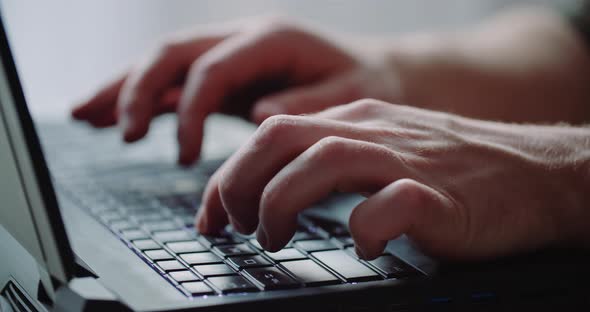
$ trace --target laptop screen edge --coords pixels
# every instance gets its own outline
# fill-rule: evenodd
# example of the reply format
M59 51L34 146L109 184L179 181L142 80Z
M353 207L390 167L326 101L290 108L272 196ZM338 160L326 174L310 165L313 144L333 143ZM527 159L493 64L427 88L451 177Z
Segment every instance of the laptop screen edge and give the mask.
M31 212L45 260L42 264L50 275L63 283L65 283L71 279L75 268L74 255L67 236L56 196L37 133L34 124L27 107L25 98L11 51L2 15L3 13L0 9L0 40L1 68L9 90L13 108L17 118L18 128L11 136L22 137L22 142L26 143L23 149L26 150L26 155L16 155L20 161L19 167L22 171L23 183ZM7 118L11 117L9 112L2 112Z

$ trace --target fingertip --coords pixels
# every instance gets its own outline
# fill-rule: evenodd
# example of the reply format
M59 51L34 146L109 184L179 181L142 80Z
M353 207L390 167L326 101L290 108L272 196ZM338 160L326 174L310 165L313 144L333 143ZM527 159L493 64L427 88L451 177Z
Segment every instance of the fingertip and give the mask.
M261 225L259 225L256 231L256 237L258 241L262 248L268 251L272 251L270 249L268 238L268 237Z
M228 219L230 223L237 232L244 235L249 235L253 233L254 231L255 230L251 230L243 225L230 215L228 215Z
M193 153L185 150L181 148L179 152L178 160L177 161L180 166L185 167L189 167L191 166L199 160L199 153Z
M355 245L354 249L356 254L359 259L363 259L364 261L365 257L365 256L363 252L358 246L359 245Z
M199 233L209 233L208 223L206 217L205 219L204 214L203 212L205 208L201 205L196 216L195 217L195 227Z
M370 242L355 242L355 251L357 255L360 259L366 260L368 261L373 260L382 255L385 248L387 244L387 241L374 241Z
M70 113L70 117L74 119L78 120L82 118L81 109L80 107L75 107L71 109Z
M139 128L135 127L133 128L127 128L123 130L123 140L127 143L132 143L137 141L144 137L147 132L147 128Z
M182 166L187 167L192 165L200 158L201 144L202 138L200 133L188 133L183 127L179 127L177 136L179 152L178 157L178 164Z
M85 111L88 106L87 103L81 103L83 104L79 104L73 107L70 112L70 116L74 119L78 120L85 119L86 117Z
M119 121L119 127L123 134L123 140L127 143L131 143L136 141L142 138L148 133L149 123L144 122L140 122L137 118L133 118L127 114L121 114L121 117Z
M215 234L220 232L228 223L228 217L222 206L217 193L214 189L217 187L215 186L208 185L205 190L200 207L195 218L195 225L200 232L206 234ZM210 183L212 183L210 179Z

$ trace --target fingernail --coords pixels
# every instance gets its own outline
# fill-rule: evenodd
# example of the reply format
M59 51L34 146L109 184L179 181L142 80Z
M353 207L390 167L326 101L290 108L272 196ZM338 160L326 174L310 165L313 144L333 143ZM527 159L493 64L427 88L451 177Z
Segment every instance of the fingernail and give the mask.
M268 250L270 246L268 246L268 238L265 232L262 228L263 227L259 225L256 232L256 236L258 241L263 248L263 249Z
M360 259L364 259L366 258L364 254L361 250L361 249L356 246L355 247L355 252Z

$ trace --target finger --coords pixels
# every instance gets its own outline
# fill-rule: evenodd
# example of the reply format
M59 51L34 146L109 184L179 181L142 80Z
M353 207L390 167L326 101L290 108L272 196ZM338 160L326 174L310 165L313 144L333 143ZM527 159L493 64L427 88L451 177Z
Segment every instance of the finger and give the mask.
M257 232L257 236L262 238L261 244L268 250L275 251L285 246L295 232L297 215L301 211L335 191L346 192L356 192L377 189L381 188L393 180L409 177L415 178L416 174L401 161L396 153L389 149L378 144L337 137L326 137L305 151L277 173L265 187L261 197L260 206L260 221Z
M354 209L350 217L349 225L359 257L368 260L373 259L381 255L388 241L396 238L405 233L433 239L433 235L441 235L445 233L437 230L441 227L436 224L452 224L449 211L453 209L453 202L441 193L425 185L410 179L404 179L395 181L360 204ZM449 226L449 230L454 230Z
M104 112L102 115L94 117L88 120L89 123L94 127L99 128L103 128L110 127L116 125L117 121L116 111L111 111L109 112Z
M340 120L341 121L351 122L359 124L367 120L372 121L385 117L389 120L392 113L391 109L394 108L398 111L400 116L406 117L407 113L401 109L399 105L392 104L374 99L362 99L343 105L334 106L314 114L314 117L320 118Z
M216 170L209 180L204 190L200 207L195 218L195 225L198 231L204 234L215 234L222 230L228 223L228 217L222 203L219 191L219 182L221 174L229 160L226 160L222 166Z
M89 99L73 108L71 112L73 118L80 120L88 120L102 117L104 115L112 115L115 110L117 98L121 88L127 76L126 74L122 77L112 82L103 88Z
M159 113L163 113L174 112L176 109L182 92L182 88L180 87L176 87L165 91L164 95L162 96L160 100Z
M258 212L260 196L266 184L279 170L312 145L324 137L335 135L353 138L362 139L363 135L354 129L351 125L329 120L322 120L301 116L291 116L281 115L269 118L262 124L248 142L227 161L227 166L221 178L219 188L223 206L238 224L234 224L236 228L243 229L248 232L255 231L258 221ZM256 169L252 169L255 163Z
M360 84L353 75L346 75L344 74L339 76L317 84L290 89L261 99L254 105L251 118L255 123L260 123L270 116L281 114L286 114L293 115L314 113L339 104L348 103L361 97L361 93L359 89Z
M222 38L199 38L198 40L182 41L169 44L160 49L156 54L150 57L131 72L121 89L117 104L122 124L125 141L134 141L139 139L147 133L152 117L157 114L161 99L167 90L175 86L186 74L191 63L209 48L218 42Z
M222 105L224 98L234 90L239 89L256 80L285 73L295 72L294 68L295 64L294 58L300 51L294 51L291 44L287 45L277 33L267 32L253 32L232 37L215 46L192 65L188 74L186 86L179 104L179 126L178 130L179 152L179 162L184 165L189 165L196 160L200 152L203 133L203 122L207 115L218 110Z

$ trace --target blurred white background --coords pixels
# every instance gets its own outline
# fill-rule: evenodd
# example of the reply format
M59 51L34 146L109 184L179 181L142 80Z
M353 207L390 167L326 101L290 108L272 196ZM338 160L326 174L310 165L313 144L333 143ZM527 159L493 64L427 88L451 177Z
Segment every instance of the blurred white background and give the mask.
M492 0L360 0L356 1L336 0L120 0L51 0L2 0L2 11L28 101L33 114L38 118L54 119L67 118L68 109L78 100L85 97L108 79L121 72L168 33L202 24L243 17L278 13L302 20L309 20L327 30L376 35L394 35L398 33L418 30L466 27L507 6L523 3L562 5L570 0L532 0L528 1Z

